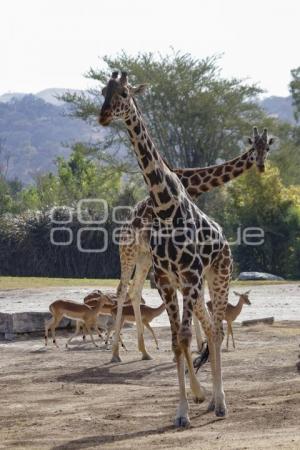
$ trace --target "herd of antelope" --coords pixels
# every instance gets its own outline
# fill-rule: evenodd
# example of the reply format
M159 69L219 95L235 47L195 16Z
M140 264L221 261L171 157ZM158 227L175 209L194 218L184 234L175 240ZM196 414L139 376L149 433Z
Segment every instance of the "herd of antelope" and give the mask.
M83 341L85 341L85 335L89 334L91 340L95 347L98 347L93 336L93 331L97 332L100 339L103 340L103 332L106 332L105 343L107 349L111 335L114 330L117 311L117 304L118 298L116 293L104 293L100 290L96 290L84 297L84 302L80 303L69 300L57 300L52 303L49 308L52 316L49 320L45 322L45 344L47 347L48 341L48 331L51 330L52 338L54 345L58 346L56 339L55 330L63 318L67 318L76 321L76 331L68 340L66 344L67 349L72 340L82 332L83 334ZM224 319L227 323L227 340L226 345L227 351L229 346L229 337L231 334L233 346L235 348L232 325L241 312L244 304L251 305L249 298L250 290L242 294L234 291L234 294L239 297L239 302L235 305L228 303L227 306ZM147 305L142 297L140 307L143 325L149 330L153 337L157 349L159 349L158 341L154 331L150 324L154 318L158 317L166 309L163 303L158 307L154 308ZM134 310L128 295L127 299L122 311L122 328L125 322L134 323L135 319ZM207 305L209 312L213 314L212 302L208 301ZM127 350L125 345L120 335L120 342L123 348Z

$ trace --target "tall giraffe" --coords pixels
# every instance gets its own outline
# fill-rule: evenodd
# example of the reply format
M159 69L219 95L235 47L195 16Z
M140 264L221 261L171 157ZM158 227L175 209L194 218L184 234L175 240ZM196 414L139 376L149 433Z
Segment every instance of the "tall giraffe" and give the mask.
M150 231L152 226L153 216L153 204L151 198L147 197L136 205L132 211L129 221L122 229L120 235L120 244L119 248L121 267L121 277L117 292L120 293L122 288L128 289L131 277L135 268L135 273L130 288L129 295L131 299L136 298L136 303L141 297L142 289L146 278L152 263L150 244ZM267 155L274 139L266 140L264 133L260 136L256 127L254 127L252 138L248 138L248 142L251 146L247 151L235 158L218 165L201 168L181 168L172 170L178 177L189 195L195 201L202 193L207 192L219 186L223 185L244 173L256 164L259 170L263 170L261 155ZM138 347L142 354L142 359L151 359L151 355L146 351L143 335L143 331L137 327L138 343ZM114 356L119 357L118 349L115 349ZM139 318L136 323L140 323ZM199 331L197 337L199 340Z
M107 126L115 119L121 119L125 122L133 147L153 204L154 218L151 231L150 242L155 278L160 295L165 303L171 326L172 346L176 359L180 396L175 418L175 426L182 427L189 425L188 406L185 385L184 358L187 364L191 387L196 403L204 401L204 393L194 373L190 349L191 333L191 324L193 309L201 322L208 339L213 382L213 395L208 410L214 410L217 416L223 417L227 414L222 379L221 354L221 345L224 335L222 322L228 299L229 281L232 269L232 260L229 246L220 227L196 206L186 192L178 177L169 169L153 144L133 96L143 90L143 85L134 88L128 84L125 71L119 79L118 72L114 72L103 91L104 99L99 118L100 125ZM207 279L214 311L212 321L201 296L204 272ZM176 289L181 291L183 298L183 307L182 320L180 320ZM121 300L124 295L123 287L120 293ZM116 317L122 309L122 302Z

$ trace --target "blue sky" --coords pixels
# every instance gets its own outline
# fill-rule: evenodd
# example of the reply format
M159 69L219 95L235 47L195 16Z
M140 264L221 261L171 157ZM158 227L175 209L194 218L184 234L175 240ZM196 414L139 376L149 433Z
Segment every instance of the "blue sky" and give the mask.
M291 69L300 65L299 37L300 3L296 0L205 0L150 0L106 0L1 0L0 52L1 58L0 94L9 91L16 92L36 92L50 87L87 88L91 83L82 76L90 68L101 65L101 55L115 54L122 49L132 54L142 51L153 51L168 52L171 46L200 58L216 54L224 54L220 63L223 76L245 78L257 83L271 95L287 95Z

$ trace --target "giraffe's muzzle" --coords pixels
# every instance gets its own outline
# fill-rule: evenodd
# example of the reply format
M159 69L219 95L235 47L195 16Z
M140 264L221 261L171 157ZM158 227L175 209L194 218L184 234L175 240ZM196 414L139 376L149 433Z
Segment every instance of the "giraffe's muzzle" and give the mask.
M100 125L104 126L108 126L110 123L112 119L111 114L111 110L105 109L107 110L102 111L102 109L99 116L99 121Z
M259 173L264 173L265 171L265 165L257 165L257 170L258 168Z
M106 100L105 100L100 111L99 117L98 121L99 120L100 125L105 126L109 125L112 119L112 109L110 104L111 103Z

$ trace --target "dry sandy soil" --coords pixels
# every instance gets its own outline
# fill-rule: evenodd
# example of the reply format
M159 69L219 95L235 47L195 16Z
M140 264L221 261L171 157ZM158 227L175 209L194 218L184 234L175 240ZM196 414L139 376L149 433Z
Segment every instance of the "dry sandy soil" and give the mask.
M217 419L213 413L206 413L207 402L200 405L193 404L190 394L190 408L191 428L181 431L175 430L172 425L178 394L175 365L172 361L168 328L156 328L160 342L160 351L154 350L152 340L147 336L147 342L154 358L152 361L141 361L135 347L135 333L133 329L124 330L124 339L130 350L126 353L122 351L122 363L115 365L109 364L110 352L94 348L91 344L79 345L77 341L71 350L64 350L66 335L59 333L59 351L51 346L45 351L41 337L18 340L12 343L1 343L1 361L0 384L1 400L0 421L0 449L51 449L55 450L102 449L178 449L183 447L189 449L300 449L300 374L296 369L299 351L300 322L278 322L271 326L235 327L237 350L223 353L225 389L229 414L226 420ZM210 370L208 365L198 374L209 398L211 390Z

